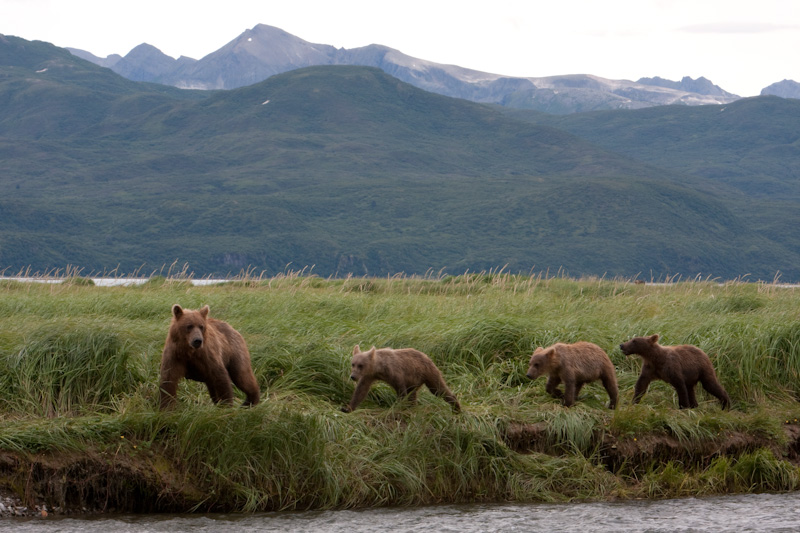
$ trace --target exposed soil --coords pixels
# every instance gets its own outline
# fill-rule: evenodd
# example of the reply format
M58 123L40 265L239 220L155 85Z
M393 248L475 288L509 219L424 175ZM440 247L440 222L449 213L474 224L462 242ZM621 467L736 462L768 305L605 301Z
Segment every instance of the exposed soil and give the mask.
M739 432L728 432L716 439L700 441L684 442L671 435L657 434L646 435L639 437L618 437L610 433L599 431L595 433L593 447L598 449L604 463L611 472L617 472L624 463L629 469L641 465L646 466L658 461L678 460L684 463L705 467L717 456L737 456L765 448L769 449L778 457L800 465L800 424L785 424L784 429L788 442L784 445L765 437ZM528 453L535 452L553 455L561 455L566 447L559 443L548 442L546 421L534 424L512 424L507 428L504 438L507 445L517 453Z
M91 451L83 453L69 452L34 454L0 452L0 516L46 516L52 514L72 514L182 512L195 508L204 511L231 511L210 507L202 502L208 498L190 476L158 452L151 450L146 453L127 455ZM786 424L786 444L741 432L731 432L711 441L683 442L671 435L646 435L639 437L619 437L599 430L592 445L598 452L598 460L614 474L621 468L634 469L672 460L700 467L708 466L717 456L737 456L764 448L771 450L776 456L800 465L800 424ZM542 453L561 456L569 447L568 443L548 443L546 422L533 424L513 424L507 428L504 439L509 448L519 453Z
M0 513L9 516L23 516L57 514L96 514L108 512L122 512L139 513L184 511L202 502L203 496L184 476L180 476L166 460L152 454L140 458L91 452L83 453L59 453L30 455L2 452L0 456L0 503L4 502L5 512L0 507Z

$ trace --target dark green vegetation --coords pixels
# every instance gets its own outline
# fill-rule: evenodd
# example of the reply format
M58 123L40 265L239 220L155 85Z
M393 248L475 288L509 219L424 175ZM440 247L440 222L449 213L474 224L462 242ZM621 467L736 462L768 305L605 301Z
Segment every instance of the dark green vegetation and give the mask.
M638 116L653 127L638 130L635 141L598 147L602 140L571 124L539 125L494 108L427 93L367 67L320 67L293 71L238 90L204 93L131 82L48 44L0 37L0 267L10 274L29 267L36 273L76 264L86 272L140 269L146 275L178 260L199 275L225 275L246 270L271 274L309 266L320 275L419 273L444 271L454 274L505 267L512 272L543 271L663 279L668 276L767 279L800 280L800 230L795 223L797 211L795 155L800 121L791 120L794 102L769 98L741 101L722 108L658 108L649 115L609 114L603 124ZM735 157L742 146L763 146L748 152L747 165ZM650 158L628 148L647 144ZM685 152L696 164L676 165ZM662 123L674 115L678 123L670 128Z
M490 501L565 501L796 490L800 488L800 328L797 324L798 292L772 285L692 283L658 286L616 281L487 275L424 279L403 278L327 280L288 276L201 287L160 278L138 287L102 288L71 279L60 285L0 283L0 489L54 507L148 511L300 509ZM212 315L232 323L247 339L264 400L252 409L213 407L202 384L182 382L175 411L158 412L158 364L174 302L193 308L209 303ZM621 354L616 345L634 335L656 333L668 344L691 342L707 351L733 401L733 410L721 411L715 399L699 391L699 409L678 411L672 387L655 382L639 406L630 403L641 362ZM350 353L354 344L417 348L431 355L465 410L458 416L441 400L422 390L417 407L398 403L390 387L378 384L355 413L340 413L354 387L348 379ZM598 383L584 388L575 407L566 409L544 391L544 380L530 381L525 376L529 356L535 346L590 339L608 352L617 369L622 403L615 412L604 408L608 396Z
M781 242L790 249L797 250L800 243L798 235L792 228L800 217L800 100L772 97L747 98L728 105L695 107L671 106L633 111L587 113L565 117L523 112L515 113L517 117L565 130L606 149L661 168L712 181L728 192L729 206L734 212L745 213L749 226L768 238Z

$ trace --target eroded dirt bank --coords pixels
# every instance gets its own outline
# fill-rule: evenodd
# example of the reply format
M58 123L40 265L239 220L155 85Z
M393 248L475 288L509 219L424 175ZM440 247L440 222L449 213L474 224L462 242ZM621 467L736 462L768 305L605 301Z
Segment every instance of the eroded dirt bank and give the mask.
M201 483L157 451L134 456L93 451L82 453L71 452L31 454L0 452L0 516L33 516L95 514L114 512L141 513L201 511L234 511L209 502L218 501L205 493ZM617 476L623 468L628 472L670 462L677 462L690 468L704 468L719 456L734 458L760 450L768 450L778 459L800 466L800 424L785 424L785 440L770 439L739 432L727 432L712 440L686 442L669 435L645 435L638 437L619 437L607 432L597 431L592 446L596 451L592 460ZM568 453L569 444L549 441L545 422L534 424L511 424L504 434L504 444L516 453L558 455Z

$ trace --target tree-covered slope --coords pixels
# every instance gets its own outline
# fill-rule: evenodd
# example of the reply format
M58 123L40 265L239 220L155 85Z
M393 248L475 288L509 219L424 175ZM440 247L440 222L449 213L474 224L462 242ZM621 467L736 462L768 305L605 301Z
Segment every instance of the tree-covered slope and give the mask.
M604 148L650 164L713 180L736 188L749 196L770 198L788 196L800 200L800 100L764 96L744 99L724 105L690 107L686 106L665 106L633 111L600 112L558 116L527 112L507 111L516 117L565 130Z
M506 266L515 271L564 269L571 274L734 277L745 274L771 279L776 271L800 279L797 249L785 244L792 239L767 238L730 203L738 192L727 184L661 169L599 147L562 130L509 117L494 108L421 91L373 68L334 66L296 70L241 89L211 93L185 92L127 80L49 45L5 38L0 44L0 80L0 187L0 267L13 271L30 266L35 270L76 265L87 270L157 268L175 261L188 262L194 273L222 275L248 268L273 272L313 265L319 275L416 273L442 269L455 273Z
M524 112L513 112L515 117L565 130L606 149L661 168L677 171L693 178L700 178L735 193L727 198L730 208L744 215L750 226L766 237L783 243L793 250L800 250L800 236L795 228L800 217L800 100L763 96L741 100L727 105L693 107L667 106L643 110L589 113L562 117Z

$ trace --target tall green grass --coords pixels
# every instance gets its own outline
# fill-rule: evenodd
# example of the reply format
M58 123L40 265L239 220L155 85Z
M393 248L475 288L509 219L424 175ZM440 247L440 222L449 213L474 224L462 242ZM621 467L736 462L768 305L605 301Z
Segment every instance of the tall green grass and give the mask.
M616 497L661 497L695 493L798 489L798 474L785 428L799 418L800 329L797 325L800 292L770 285L700 281L667 285L636 285L624 280L577 280L492 273L450 277L323 280L312 276L246 277L224 285L200 286L167 278L132 287L96 287L88 283L40 284L0 282L0 448L30 462L35 454L99 457L97 465L120 464L142 476L135 484L158 496L148 509L280 510L481 501L556 501ZM176 410L158 413L158 365L174 302L193 309L208 304L212 315L233 324L247 340L264 401L251 410L214 407L203 384L181 382ZM629 404L641 361L622 355L617 346L632 336L659 333L666 344L693 343L707 351L734 403L732 411L721 411L716 400L698 389L699 409L679 412L672 387L655 382L638 406ZM352 395L348 361L354 344L417 348L431 355L466 411L456 416L443 401L423 390L415 407L398 401L392 388L378 383L358 410L346 415L338 410ZM606 410L607 395L599 383L584 386L577 405L568 410L544 392L544 378L532 382L524 375L534 347L580 340L594 341L608 352L618 372L621 406L615 411ZM686 452L660 456L659 438L675 442ZM0 471L0 484L19 487L19 473ZM722 450L732 438L748 440L734 455ZM123 486L114 485L118 503L131 498Z
M115 399L134 390L146 377L145 363L131 341L127 340L116 330L111 330L107 324L90 321L74 321L66 317L61 321L44 324L31 331L28 338L18 350L4 356L2 374L0 378L8 411L50 417L69 415L87 411L113 412Z

